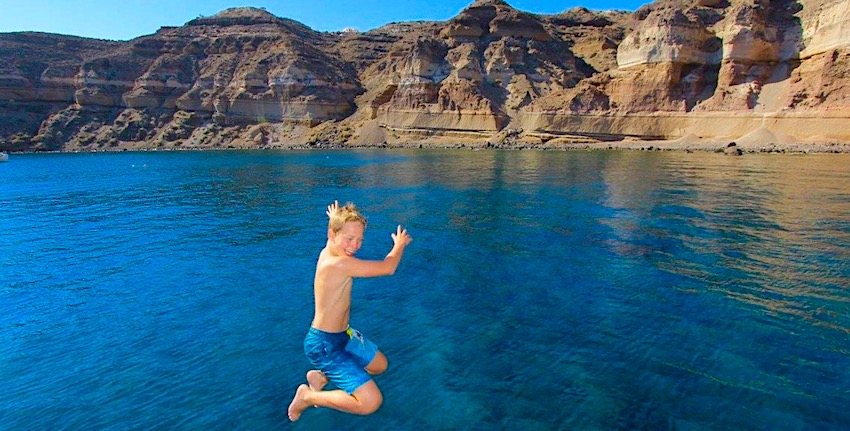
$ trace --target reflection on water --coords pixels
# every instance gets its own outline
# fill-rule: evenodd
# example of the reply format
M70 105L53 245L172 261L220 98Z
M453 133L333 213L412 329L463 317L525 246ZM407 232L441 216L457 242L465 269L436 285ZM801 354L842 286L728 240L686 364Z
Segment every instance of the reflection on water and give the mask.
M702 281L703 288L720 291L737 300L760 307L767 313L792 314L818 325L823 325L846 333L850 332L850 322L847 315L848 297L843 290L850 275L847 245L850 241L850 173L843 157L760 157L730 158L707 155L695 155L687 159L660 156L645 163L653 163L650 177L630 182L627 177L634 172L634 165L610 163L605 173L610 205L630 214L611 221L621 236L642 236L633 229L651 226L659 228L658 234L674 239L688 253L658 258L666 270ZM681 232L670 231L683 223L688 228ZM637 222L629 221L630 216L645 219Z
M466 151L369 151L218 152L74 155L22 155L0 169L0 330L0 381L0 422L12 429L272 429L287 425L285 407L307 368L300 343L312 311L310 288L315 257L326 238L325 206L333 199L356 201L370 221L361 256L380 259L391 245L390 232L401 222L415 239L395 277L356 281L351 323L375 339L391 360L391 370L377 379L386 401L376 416L354 417L325 410L309 410L292 429L719 429L839 430L848 423L850 302L850 164L844 155L750 155L735 158L712 154L612 152Z

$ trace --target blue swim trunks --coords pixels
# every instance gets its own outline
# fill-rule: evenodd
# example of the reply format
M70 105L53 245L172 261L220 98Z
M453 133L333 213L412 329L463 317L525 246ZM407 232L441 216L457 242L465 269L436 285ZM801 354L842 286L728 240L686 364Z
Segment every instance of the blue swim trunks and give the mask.
M378 351L377 346L358 331L349 327L346 331L333 333L327 332L311 327L304 340L304 350L307 357L314 367L323 372L325 376L339 388L352 395L357 388L371 380L371 376L365 371L365 367L374 359Z

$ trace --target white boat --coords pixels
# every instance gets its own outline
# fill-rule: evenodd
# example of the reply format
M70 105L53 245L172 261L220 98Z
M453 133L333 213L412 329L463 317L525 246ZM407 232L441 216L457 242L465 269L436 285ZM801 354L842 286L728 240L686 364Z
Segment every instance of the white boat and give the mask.
M3 152L0 152L0 162L7 162L9 158L7 153Z

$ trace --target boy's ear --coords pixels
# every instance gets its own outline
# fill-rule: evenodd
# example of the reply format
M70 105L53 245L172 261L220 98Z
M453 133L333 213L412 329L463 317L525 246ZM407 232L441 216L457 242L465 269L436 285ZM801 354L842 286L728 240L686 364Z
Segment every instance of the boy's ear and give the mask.
M333 241L335 234L332 228L329 227L328 230L328 239Z

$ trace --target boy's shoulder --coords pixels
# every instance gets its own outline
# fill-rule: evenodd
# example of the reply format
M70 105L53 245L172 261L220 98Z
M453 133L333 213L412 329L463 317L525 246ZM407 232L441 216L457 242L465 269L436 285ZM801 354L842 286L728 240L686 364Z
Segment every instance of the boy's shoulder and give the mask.
M339 256L332 254L326 246L321 252L318 259L318 266L333 266L343 261L347 257L343 256Z

